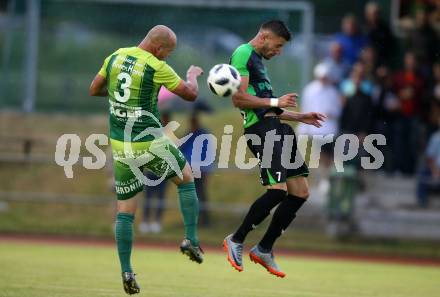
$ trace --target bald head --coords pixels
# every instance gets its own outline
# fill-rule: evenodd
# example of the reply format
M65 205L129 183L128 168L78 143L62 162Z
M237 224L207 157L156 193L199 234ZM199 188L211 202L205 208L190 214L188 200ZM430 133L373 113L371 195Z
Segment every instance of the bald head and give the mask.
M150 30L146 36L144 40L146 40L152 43L160 44L166 46L175 46L176 42L176 36L174 32L168 27L163 25L157 25Z
M334 59L338 61L342 58L343 50L343 48L341 44L337 42L333 42L330 44L329 53L330 51L330 56Z
M172 30L166 26L162 25L157 25L151 29L143 40L139 45L139 47L151 53L159 59L162 60L168 57L171 52L173 51L176 46L177 40L176 34Z

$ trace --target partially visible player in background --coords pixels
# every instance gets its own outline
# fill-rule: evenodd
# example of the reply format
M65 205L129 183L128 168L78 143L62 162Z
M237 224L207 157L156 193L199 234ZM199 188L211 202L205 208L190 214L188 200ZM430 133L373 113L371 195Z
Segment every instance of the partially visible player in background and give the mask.
M138 226L139 232L143 234L151 232L154 233L160 233L162 229L162 219L166 204L165 198L168 182L169 181L165 180L155 186L144 185L144 203L142 209L143 210L142 217L142 222ZM171 118L169 112L161 111L161 124L165 127L169 123ZM159 178L147 170L144 174L151 180L156 180ZM160 91L158 97L160 101ZM186 161L191 164L189 160ZM200 200L199 194L198 196L199 200Z
M309 172L307 167L304 163L297 169L285 169L282 161L283 143L287 136L293 137L293 147L287 159L293 164L297 151L297 145L293 129L280 120L297 121L320 127L325 115L315 112L303 113L288 111L282 108L296 107L297 94L291 93L275 98L266 68L262 62L263 58L267 60L280 54L284 45L291 40L291 33L284 23L278 20L273 20L263 24L255 37L249 42L238 47L234 52L231 58L231 65L237 69L241 76L241 85L239 90L232 98L235 107L240 108L244 121L244 132L248 135L253 134L259 136L260 144L254 144L250 138L247 145L254 155L262 161L269 157L271 161L269 169L260 165L260 175L261 183L267 187L267 191L253 203L239 228L235 232L226 237L223 244L228 254L228 260L234 268L239 271L243 270L242 258L243 244L247 234L262 222L270 213L271 209L278 205L268 229L260 242L251 249L250 257L253 262L261 264L272 274L281 277L285 276L274 260L272 249L277 238L286 230L309 195L307 179ZM269 131L274 131L281 139L272 139L274 146L270 156L266 156L265 144L268 137Z
M197 77L202 74L202 68L194 66L189 67L186 81L182 80L168 64L164 61L171 53L175 49L177 40L174 32L166 26L159 25L152 28L138 46L119 49L105 59L103 66L92 82L89 91L91 96L108 96L110 107L110 137L114 162L115 187L117 194L117 212L115 231L115 235L122 273L123 286L126 294L135 294L141 292L130 264L133 236L133 225L137 204L135 195L143 189L143 182L138 180L131 168L121 160L134 157L125 154L131 153L124 150L124 145L130 146L133 152L140 152L154 157L144 167L159 177L164 176L171 179L177 186L179 195L179 202L185 228L185 237L181 244L180 248L183 253L189 256L191 260L201 263L203 259L197 234L197 230L199 207L191 168L178 148L163 134L158 138L149 134L142 137L142 132L148 128L161 128L157 106L157 100L159 89L163 86L185 100L194 101L198 95L198 88ZM134 121L129 143L124 143L124 130L130 119ZM178 165L183 178L178 177L176 171L170 167L170 161L160 155L170 156Z

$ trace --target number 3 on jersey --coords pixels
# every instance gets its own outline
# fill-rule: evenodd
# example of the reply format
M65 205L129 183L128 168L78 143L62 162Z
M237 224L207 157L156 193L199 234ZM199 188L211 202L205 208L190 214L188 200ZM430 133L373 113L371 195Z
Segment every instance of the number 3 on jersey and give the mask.
M118 83L118 90L114 91L114 95L117 101L124 103L128 101L130 97L130 90L129 88L132 82L131 76L127 73L126 72L122 72L118 74L117 78L119 82Z

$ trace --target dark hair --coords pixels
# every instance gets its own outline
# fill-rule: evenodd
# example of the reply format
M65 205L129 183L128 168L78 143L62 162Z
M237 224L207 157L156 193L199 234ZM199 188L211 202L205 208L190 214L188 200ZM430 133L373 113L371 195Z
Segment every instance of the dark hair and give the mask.
M267 22L266 22L261 25L260 29L264 30L268 30L280 37L284 38L287 42L291 40L291 32L283 21L277 20L272 20Z

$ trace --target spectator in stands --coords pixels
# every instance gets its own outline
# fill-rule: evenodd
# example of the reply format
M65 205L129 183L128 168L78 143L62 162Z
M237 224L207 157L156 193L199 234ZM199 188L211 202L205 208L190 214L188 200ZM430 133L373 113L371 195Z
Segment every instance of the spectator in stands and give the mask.
M437 129L437 121L440 117L440 61L434 64L432 68L433 68L432 73L433 73L432 80L428 89L428 100L427 104L429 113L428 111L427 115L429 120L428 129L428 137Z
M364 79L365 72L362 63L359 62L355 64L354 63L350 77L350 81L352 85L350 92L344 92L343 101L344 104L340 121L340 127L341 133L357 134L361 144L368 133L369 133L372 126L373 116L373 105L371 96L362 89L362 84L365 80Z
M333 134L336 138L339 133L339 118L341 114L342 108L341 96L337 88L332 84L330 67L326 64L322 62L315 67L314 72L315 80L306 85L301 96L301 112L308 112L313 110L325 114L327 118L320 128L309 125L299 124L297 133L310 136L317 135L326 135ZM333 150L331 144L322 146L322 155L321 155L323 163L327 167L329 167L332 159Z
M200 154L200 160L206 160L209 154L215 154L215 148L208 146L213 143L205 139L200 147L195 147L194 144L195 139L200 135L211 135L210 131L202 127L200 123L198 105L196 105L195 109L190 118L190 129L189 133L193 133L189 139L181 145L180 149L188 162L192 168L200 168L201 176L194 175L194 181L200 204L199 222L199 226L203 227L207 227L210 225L209 200L207 190L207 185L210 174L213 169L213 165L207 166L203 166L195 165L196 160L193 159L193 154Z
M162 223L163 212L165 208L165 197L167 185L167 181L162 181L161 183L155 186L144 186L144 192L145 200L143 210L143 214L142 221L139 225L139 232L143 234L151 232L154 233L160 233L162 229ZM160 178L150 172L146 172L145 174L148 179L152 180L156 180ZM154 219L153 216L153 211L154 213Z
M140 233L144 234L149 232L156 233L160 233L162 229L162 220L163 214L165 207L165 200L166 190L168 182L165 180L159 184L155 186L144 186L144 194L145 198L143 210L142 222L140 223L138 228ZM170 114L167 112L161 112L161 122L164 127L169 123L170 119ZM157 180L159 177L150 172L144 172L146 177L151 180ZM152 214L154 211L154 219Z
M366 23L365 28L365 32L370 44L374 49L377 55L377 65L390 65L393 55L395 48L395 40L393 35L388 25L381 16L380 6L375 2L368 2L365 7L365 19Z
M396 146L399 149L395 151L396 160L396 164L401 172L405 174L413 174L415 171L415 167L417 155L417 148L419 144L419 126L418 119L423 92L424 81L418 70L416 55L412 52L406 52L404 58L404 68L396 73L394 79L394 90L399 100L400 110L394 133L397 141Z
M396 93L399 98L401 106L401 111L402 115L408 118L414 117L418 114L421 100L424 82L423 78L420 74L418 68L417 60L416 56L413 52L409 51L405 53L404 60L404 68L397 72L394 79L394 84Z
M340 43L333 41L329 48L329 56L325 58L322 62L323 65L324 63L329 70L329 78L331 79L332 83L338 86L342 81L344 79L348 76L350 70L350 66L347 62L343 60L343 51L342 47Z
M438 125L439 129L430 137L428 145L425 156L426 158L426 165L421 171L418 177L417 192L417 199L419 207L427 207L429 203L428 198L429 191L435 190L438 191L440 190L440 118L438 118Z
M434 4L430 13L429 12L429 16L430 22L433 28L437 33L438 34L440 34L440 0L435 0L433 4Z
M419 59L419 63L421 67L422 72L425 76L425 77L429 76L432 64L434 63L438 54L440 50L439 41L437 34L429 22L428 15L425 9L418 9L416 13L416 26L414 31L410 34L408 42L408 46L416 55Z
M368 43L367 38L360 32L357 20L355 16L351 14L344 16L342 23L342 32L336 35L335 40L342 45L343 53L343 58L349 65L353 65L358 59L361 51Z
M394 144L395 136L393 133L396 121L400 108L399 99L393 91L393 79L391 71L388 67L382 66L377 69L376 82L372 95L373 109L373 132L384 135L387 141L387 145L378 147L383 152L385 159L384 170L389 173L394 172L394 152L399 148Z
M325 114L327 118L320 128L309 125L299 124L298 129L298 134L311 136L318 135L326 136L327 135L333 135L335 140L339 133L339 119L342 109L341 95L338 90L334 85L331 76L331 72L330 65L325 63L320 63L314 69L315 80L306 85L302 93L300 106L302 112L316 111ZM324 196L328 193L329 181L330 168L333 163L333 152L334 142L322 144L318 170L315 174L318 188Z
M357 73L359 73L359 75L362 79L358 87L365 95L371 96L374 87L374 83L370 80L365 77L365 67L362 62L358 62L353 65L350 76L342 82L340 86L341 92L343 96L343 100L355 94L357 88L353 79L353 69Z
M376 80L376 76L377 72L376 72L378 65L377 56L375 48L371 46L367 46L361 52L359 61L363 64L365 71L365 79L373 84Z

